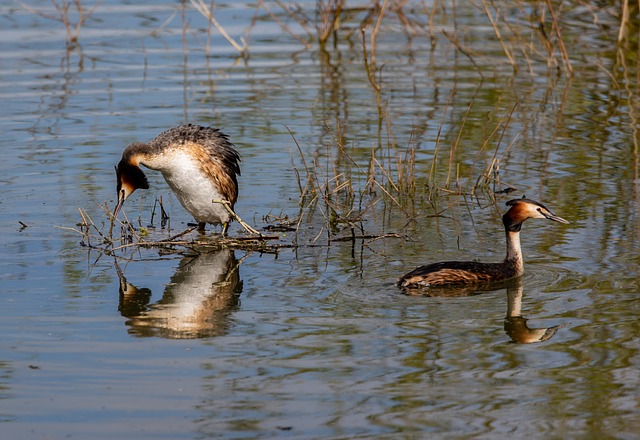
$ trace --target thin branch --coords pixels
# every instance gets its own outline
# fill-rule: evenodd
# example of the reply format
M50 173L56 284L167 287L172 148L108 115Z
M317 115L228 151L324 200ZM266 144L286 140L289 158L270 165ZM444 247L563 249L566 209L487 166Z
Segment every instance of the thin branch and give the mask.
M241 54L245 54L248 48L245 42L241 45L236 42L226 31L215 18L212 10L205 4L204 0L190 0L190 2L197 11L199 12L213 24L221 35Z
M235 220L249 233L261 236L263 235L258 231L253 228L241 219L231 208L231 203L226 200L214 200L211 202L222 204L230 215Z

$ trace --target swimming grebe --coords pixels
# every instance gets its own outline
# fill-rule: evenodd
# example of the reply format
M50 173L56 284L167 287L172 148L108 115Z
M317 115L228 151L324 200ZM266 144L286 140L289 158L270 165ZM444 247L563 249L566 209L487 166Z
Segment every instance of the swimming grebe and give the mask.
M240 173L239 163L240 156L226 135L217 129L189 124L170 129L162 133L148 143L136 142L126 147L121 160L116 168L118 200L114 213L115 219L125 200L137 189L149 189L148 180L139 165L161 172L182 205L198 221L198 230L203 230L206 223L223 226L222 236L226 234L231 215L221 203L214 203L213 200L227 201L232 211L238 195L237 177Z
M511 200L505 204L511 208L502 216L506 234L507 250L506 258L501 263L485 263L470 261L453 261L441 262L419 267L401 277L396 286L409 288L418 287L477 284L504 280L522 275L524 268L519 236L522 223L529 218L544 218L566 224L570 223L554 214L541 203L524 198Z

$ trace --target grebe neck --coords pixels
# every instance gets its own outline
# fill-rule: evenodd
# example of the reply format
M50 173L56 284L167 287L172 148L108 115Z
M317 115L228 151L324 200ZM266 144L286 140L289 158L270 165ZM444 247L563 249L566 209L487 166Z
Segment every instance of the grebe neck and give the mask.
M514 266L516 274L515 276L521 276L524 272L524 265L520 242L520 235L519 231L511 231L507 229L506 233L507 255L506 253L505 263Z

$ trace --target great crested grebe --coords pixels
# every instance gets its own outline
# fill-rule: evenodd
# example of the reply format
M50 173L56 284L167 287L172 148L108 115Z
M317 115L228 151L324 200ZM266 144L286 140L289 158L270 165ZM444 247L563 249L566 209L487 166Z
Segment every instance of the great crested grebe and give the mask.
M522 275L524 271L524 267L520 241L520 230L523 222L529 218L544 218L566 224L570 223L554 214L541 203L522 197L524 198L511 200L505 204L511 208L502 216L506 234L507 252L505 259L499 263L485 263L470 261L451 261L441 262L419 267L401 277L397 282L397 286L406 288L447 286L471 284L480 284L504 280Z
M217 129L188 124L172 128L162 133L148 143L136 142L126 147L121 160L116 168L118 200L114 213L115 219L125 200L137 189L149 189L148 180L139 165L161 172L167 183L183 206L197 221L199 230L204 230L205 224L222 225L222 235L225 235L231 218L229 211L220 203L213 203L214 199L227 202L232 211L238 195L237 177L240 173L239 163L240 156L226 135Z

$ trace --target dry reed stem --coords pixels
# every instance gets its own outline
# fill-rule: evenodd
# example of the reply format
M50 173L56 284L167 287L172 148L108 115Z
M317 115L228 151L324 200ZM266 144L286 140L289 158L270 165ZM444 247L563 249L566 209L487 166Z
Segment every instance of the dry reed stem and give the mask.
M365 26L361 28L364 62L368 80L370 84L376 93L376 99L379 118L382 118L382 100L381 96L382 68L378 69L376 63L377 39L385 12L388 4L388 0L384 0L384 1L377 18L376 23L370 35L370 44L371 46L369 58L366 42L366 31ZM379 80L375 80L376 72L379 76Z
M429 7L423 6L423 15L429 18L424 24L410 15L420 15L412 10L409 15L405 14L404 7L408 2L404 0L381 0L372 1L370 6L347 7L347 0L321 0L316 3L315 13L317 18L315 25L309 24L313 21L304 15L302 7L294 2L292 7L280 0L273 1L306 32L311 36L313 25L322 50L333 32L337 45L338 32L343 31L348 41L355 26L346 26L356 13L365 15L359 22L359 29L362 34L365 66L368 81L376 93L380 95L381 83L379 76L381 72L377 65L377 40L380 34L382 21L391 14L395 15L404 32L409 38L416 33L414 26L428 27L422 32L429 35L433 49L436 44L436 20L439 14L451 14L453 22L453 31L439 30L473 65L480 76L484 77L483 70L476 61L478 55L458 39L458 23L457 17L459 5L455 2L445 8L440 1L436 0ZM538 52L534 44L519 33L519 26L510 24L497 2L490 0L481 0L481 10L490 24L507 61L516 73L519 68L516 51L520 51L529 71L533 76L535 59L531 55ZM540 42L547 49L547 66L558 66L562 63L567 76L572 75L573 69L567 49L563 39L560 24L560 15L551 0L546 0L529 5L523 5L521 1L516 2L514 6L524 13L534 14L540 17L537 28L541 37ZM284 24L280 18L269 10L265 0L259 0L259 5L288 33L303 43L307 49L311 47L310 39L306 40L301 38ZM622 20L618 39L623 39L629 22L629 0L624 0ZM543 17L548 10L552 24L549 36L545 33ZM383 99L377 95L379 110ZM365 35L367 26L371 26L370 35ZM510 38L506 38L506 31L509 31Z
M617 40L620 45L624 39L626 39L627 34L630 15L629 0L624 0L620 26Z
M634 69L630 70L627 64L627 59L621 47L619 47L617 53L618 63L621 70L624 85L624 89L627 95L627 101L628 115L630 120L633 133L632 137L633 141L634 179L635 183L639 181L640 145L640 117L637 112L638 105L637 82L637 78L632 77ZM636 197L636 201L640 206L640 187L636 183L634 190Z
M429 16L428 24L430 41L431 45L431 49L434 50L436 45L436 39L434 29L434 20L436 12L439 2L438 0L434 0L433 3L430 13L428 14Z
M509 122L510 121L514 111L518 104L516 101L512 107L509 113L507 118L507 122L504 126L497 143L496 148L490 164L483 175L488 177L494 169L496 165L497 155L499 148L501 144ZM509 145L507 149L503 152L503 156L509 149L517 139L519 136L519 134L516 134L515 138Z
M407 218L412 219L413 217L397 199L391 193L387 187L388 186L399 195L403 194L399 180L395 181L392 176L391 163L390 157L387 162L387 166L376 157L376 147L372 144L369 166L366 174L367 180L363 190L358 191L361 199L366 192L371 191L373 187L379 188L383 192L384 196L406 215ZM336 140L337 144L343 155L351 165L355 166L361 175L365 175L365 171L344 148L342 144ZM356 221L361 221L364 214L380 201L380 199L373 200L363 210L361 207L356 219L344 219L345 224ZM399 161L397 160L396 176L402 176L402 170L399 166ZM376 170L379 170L383 182L378 181ZM414 164L414 160L409 164L409 169L413 170ZM354 188L348 188L351 194L355 193ZM415 186L415 183L411 185L405 185L406 187ZM352 207L348 214L353 212L354 208ZM411 157L415 157L412 153Z
M503 120L501 120L494 128L487 138L483 143L478 153L479 156L486 148L490 141L493 137L498 131L502 124ZM472 195L475 193L476 186L471 187L470 181L471 179L477 163L479 161L479 157L472 164L468 179L467 181L468 183L465 193Z
M270 16L276 20L284 30L303 44L306 49L310 49L312 46L310 42L314 34L310 20L301 13L294 13L291 8L286 5L280 0L274 0L277 5L295 22L306 32L309 40L305 40L295 34L286 27L282 23L267 7L263 0L259 0L259 4L262 4L266 10L267 9ZM298 6L298 10L300 10L301 6Z
M518 104L517 101L511 108L508 114L504 116L494 129L490 135L485 141L479 153L483 151L500 127L502 127L501 133L498 139L494 154L490 163L482 174L476 179L476 183L471 189L470 194L474 195L480 186L480 182L483 182L483 187L486 187L491 178L491 174L496 166L497 153L514 111ZM504 155L508 151L515 141L515 138L514 140L503 154ZM475 161L472 169L474 168L477 161Z
M429 200L432 201L434 200L436 195L435 190L436 185L435 185L437 170L437 157L442 133L442 129L444 125L446 116L452 101L455 92L455 88L450 92L443 114L442 118L438 127L435 143L432 162L428 179Z
M308 49L312 47L311 43L307 40L301 37L295 33L272 12L264 2L264 0L259 0L258 4L266 11L269 15L286 33L290 35L297 40L302 44ZM279 0L276 0L276 2L282 9L286 11L288 15L292 18L305 30L307 24L306 20L298 20L296 15L290 13L288 8Z
M245 222L235 213L231 207L231 203L226 200L215 200L215 199L211 202L216 203L223 205L231 217L235 220L248 232L252 234L261 236L262 234L249 225Z
M28 11L45 18L61 22L65 28L66 36L66 43L68 48L73 47L78 41L81 28L84 23L92 14L100 4L102 0L98 0L95 4L92 9L85 13L81 0L74 0L73 3L78 14L78 22L74 25L72 24L69 17L70 13L69 8L71 3L67 0L62 0L61 4L56 0L51 0L58 15L57 16L41 12L34 8L20 1L19 3L21 7ZM75 30L71 29L75 26Z
M121 230L121 241L126 242L126 241L135 242L142 242L143 240L133 226L133 225L129 220L124 210L122 214L126 220L124 222L120 222Z
M299 174L297 170L294 165L294 170L297 176L298 180L298 185L300 189L300 200L299 204L301 204L306 195L310 190L309 188L313 188L313 182L312 175L308 166L305 158L301 148L298 142L289 127L285 126L287 130L292 138L297 148L304 166L305 171L307 175L307 180L304 189L302 188L299 177Z
M298 187L302 190L301 201L313 194L308 203L301 206L301 212L298 222L298 231L306 211L310 215L317 207L324 220L324 223L317 235L313 238L313 242L317 241L326 230L328 241L332 240L331 232L340 223L346 224L352 229L362 220L364 215L379 201L375 200L363 207L364 191L356 192L351 177L351 166L355 166L364 175L363 170L355 161L344 148L339 138L334 134L334 139L339 150L340 157L346 160L350 166L343 171L338 169L339 162L335 156L332 149L328 147L327 154L328 160L322 167L317 157L313 162L313 170L310 169L299 145L296 143L298 150L301 155L307 174L307 181L314 181L313 192L307 192L308 184L304 189L300 183ZM324 208L316 206L321 199L324 204ZM359 198L359 204L356 203Z
M388 4L388 0L384 0L383 4L378 15L378 20L377 18L376 24L370 36L371 48L371 61L372 65L376 66L376 57L377 37L380 30L381 24Z
M553 26L552 30L555 31L556 36L558 40L559 47L565 63L566 70L567 76L573 76L573 68L571 64L571 61L564 43L561 33L557 15L554 10L553 6L550 0L546 0L547 5L549 9L552 19Z
M386 194L394 203L407 217L408 218L412 219L414 217L413 216L409 214L395 198L390 194L386 188L374 179L373 182L376 186ZM377 159L373 158L373 159L378 166L379 166L384 173L384 170L382 166L381 167Z
M442 29L441 31L444 36L464 55L468 58L475 68L480 77L484 80L484 76L480 67L473 58L471 49L469 49L464 46L458 41L456 37L450 35L446 30Z
M517 74L518 68L517 64L514 58L502 37L499 27L498 27L494 18L489 10L485 0L483 0L482 3L485 13L489 20L493 28L497 38L501 45L503 50L514 70ZM498 16L498 12L496 10L496 17Z
M322 18L322 28L320 25L316 25L318 40L321 49L324 50L328 39L331 34L337 32L339 25L340 16L344 8L345 0L330 0L325 4L325 0L317 0L317 11Z
M461 124L459 128L455 143L450 149L449 156L449 162L448 167L447 178L445 182L445 188L449 189L450 185L450 181L452 170L452 165L454 161L455 153L460 143L463 131L469 116L471 109L473 105L473 101L471 101L468 106ZM456 183L458 183L456 177Z
M366 42L366 31L364 28L361 30L362 38L363 54L365 70L369 82L372 87L376 93L376 97L378 109L380 114L381 104L381 87L378 81L377 82L375 76L376 70L375 65L372 64L369 59Z
M113 242L111 236L107 237L97 228L91 218L85 210L79 209L79 212L82 218L84 224L91 226L99 235L105 243L110 244L114 243Z
M386 169L384 165L375 157L375 147L372 146L370 163L365 188L373 184L381 189L409 218L413 218L402 206L375 177L375 169L377 168L381 171L382 175L398 194L402 194L399 183L396 183L391 176L391 170ZM364 175L365 173L363 169L344 148L344 146L334 137L335 140L342 153L352 165L356 167L360 173ZM396 170L397 175L401 174L401 168L397 165ZM410 163L410 168L413 169L414 161ZM391 166L391 161L389 161L389 166ZM397 160L395 164L399 164ZM413 151L413 157L415 157Z
M190 2L195 9L202 15L209 20L223 37L230 43L232 47L242 55L246 54L248 50L248 47L245 40L241 38L242 45L238 44L226 31L222 25L215 18L213 13L213 9L208 6L203 0L190 0Z

